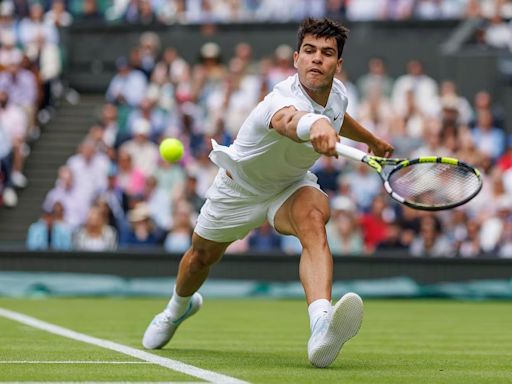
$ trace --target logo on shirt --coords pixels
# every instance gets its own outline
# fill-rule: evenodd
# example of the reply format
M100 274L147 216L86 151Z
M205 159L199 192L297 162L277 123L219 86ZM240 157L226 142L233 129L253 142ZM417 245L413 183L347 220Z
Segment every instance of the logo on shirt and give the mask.
M341 113L339 114L335 117L334 116L334 121L336 121L341 115Z

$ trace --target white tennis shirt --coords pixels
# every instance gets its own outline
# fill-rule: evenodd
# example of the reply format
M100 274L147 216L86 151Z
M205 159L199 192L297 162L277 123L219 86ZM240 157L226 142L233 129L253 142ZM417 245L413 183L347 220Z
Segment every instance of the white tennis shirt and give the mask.
M216 165L229 171L237 183L245 189L256 194L266 194L270 195L281 191L288 186L304 177L308 170L320 156L312 147L310 143L298 143L278 133L270 128L271 120L274 114L281 109L288 106L294 106L296 110L320 114L327 116L338 133L341 128L348 103L345 87L341 81L335 79L325 108L314 101L309 97L299 82L298 75L294 75L276 85L272 91L256 107L247 118L240 129L234 143L227 147L218 144L212 139L213 149L209 157Z

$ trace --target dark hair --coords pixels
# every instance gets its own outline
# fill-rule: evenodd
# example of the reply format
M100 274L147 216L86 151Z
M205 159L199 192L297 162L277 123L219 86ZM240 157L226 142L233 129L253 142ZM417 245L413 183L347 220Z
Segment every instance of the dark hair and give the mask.
M298 43L297 50L299 52L305 36L309 34L315 37L326 38L335 38L337 43L338 59L340 58L348 35L349 30L345 27L327 18L320 19L306 18L300 26L298 32Z

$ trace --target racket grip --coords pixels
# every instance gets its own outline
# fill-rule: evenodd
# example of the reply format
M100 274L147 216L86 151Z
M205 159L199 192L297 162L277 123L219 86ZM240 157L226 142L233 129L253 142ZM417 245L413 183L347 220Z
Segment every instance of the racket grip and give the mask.
M336 151L337 151L339 155L358 161L362 161L365 156L367 155L365 152L338 142L337 144L336 142Z

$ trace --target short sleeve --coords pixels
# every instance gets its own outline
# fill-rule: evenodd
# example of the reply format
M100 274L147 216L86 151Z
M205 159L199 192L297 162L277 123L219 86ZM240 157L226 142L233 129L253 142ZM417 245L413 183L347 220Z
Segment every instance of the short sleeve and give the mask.
M263 116L266 127L270 127L271 120L275 113L283 108L291 106L295 107L298 111L313 112L312 106L305 102L297 98L286 96L279 95L278 93L272 92L265 98L262 104L263 111Z

